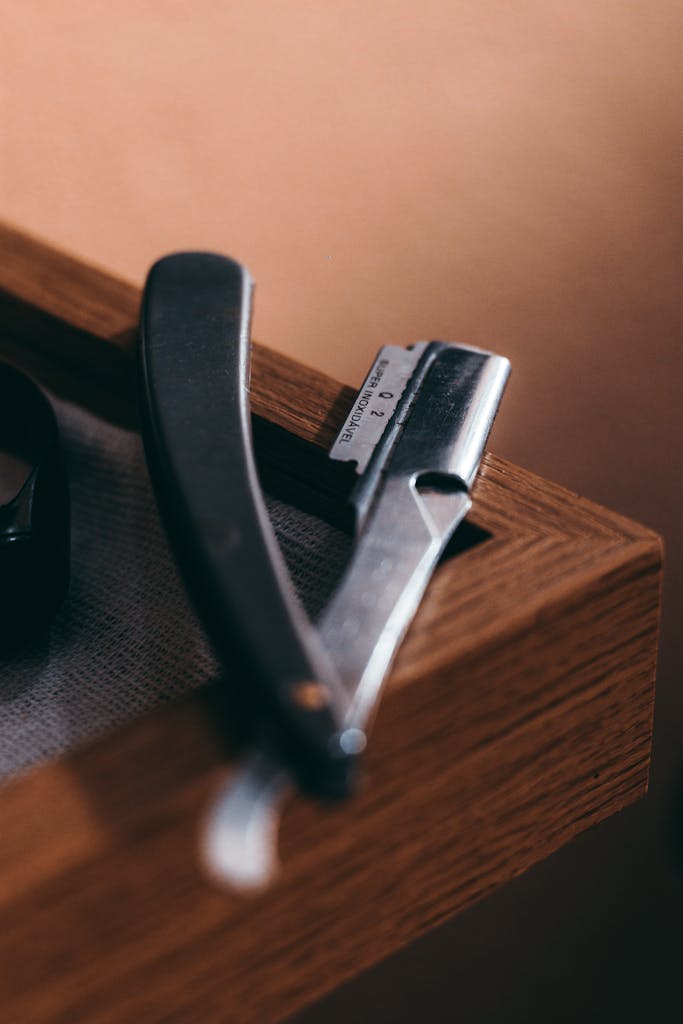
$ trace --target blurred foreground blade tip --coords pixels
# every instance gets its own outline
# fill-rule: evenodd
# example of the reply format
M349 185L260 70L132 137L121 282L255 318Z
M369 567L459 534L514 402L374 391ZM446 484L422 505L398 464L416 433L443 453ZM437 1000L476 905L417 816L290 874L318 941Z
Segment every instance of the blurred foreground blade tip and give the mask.
M202 864L213 880L238 892L253 894L267 888L277 875L279 867L278 850L278 835L281 805L289 787L287 774L260 752L248 758L224 784L214 800L203 823L200 840Z

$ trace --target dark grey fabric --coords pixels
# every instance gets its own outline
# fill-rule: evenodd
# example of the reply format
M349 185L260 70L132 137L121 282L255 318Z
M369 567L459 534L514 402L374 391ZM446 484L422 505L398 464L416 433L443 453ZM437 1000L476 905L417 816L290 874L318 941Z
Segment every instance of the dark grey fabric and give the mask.
M13 774L102 732L214 677L219 670L180 583L158 518L138 434L108 425L75 406L55 402L67 456L72 492L72 579L69 596L49 634L26 654L0 661L0 778ZM348 557L349 538L327 524L275 499L269 499L269 510L295 586L309 614L319 613Z

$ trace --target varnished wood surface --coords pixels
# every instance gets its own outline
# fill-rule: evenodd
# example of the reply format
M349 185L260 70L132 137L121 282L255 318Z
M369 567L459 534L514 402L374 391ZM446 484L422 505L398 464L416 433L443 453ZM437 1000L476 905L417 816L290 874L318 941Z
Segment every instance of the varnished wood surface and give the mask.
M636 799L646 789L651 733L661 554L656 535L489 454L476 488L473 518L491 537L440 567L395 665L365 762L366 783L357 799L333 810L295 799L283 819L281 878L271 891L249 900L219 890L201 872L197 854L199 820L229 763L208 721L210 706L203 694L194 695L38 770L0 790L0 1000L10 1021L279 1021L516 875L582 830ZM8 230L0 235L1 348L63 390L92 399L94 382L111 393L110 415L130 413L130 355L139 291ZM256 413L316 444L329 441L349 392L333 381L257 346L253 356L252 401Z

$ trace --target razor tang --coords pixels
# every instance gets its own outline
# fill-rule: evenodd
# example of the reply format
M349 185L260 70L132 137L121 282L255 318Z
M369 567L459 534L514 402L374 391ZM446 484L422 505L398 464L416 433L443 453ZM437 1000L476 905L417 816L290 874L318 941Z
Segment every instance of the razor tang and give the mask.
M365 469L350 497L356 511L357 539L351 562L317 628L341 681L348 701L344 719L345 745L362 750L366 729L379 700L382 685L399 646L417 610L431 576L452 535L471 507L471 490L509 373L508 359L468 346L432 342L418 344L411 350L383 348L359 394L368 396L355 434L344 442L350 424L346 422L330 453L333 459L354 460ZM375 430L374 420L387 418L386 427L367 458L367 435ZM410 376L395 383L391 373L393 352ZM372 381L383 361L383 372L373 388Z

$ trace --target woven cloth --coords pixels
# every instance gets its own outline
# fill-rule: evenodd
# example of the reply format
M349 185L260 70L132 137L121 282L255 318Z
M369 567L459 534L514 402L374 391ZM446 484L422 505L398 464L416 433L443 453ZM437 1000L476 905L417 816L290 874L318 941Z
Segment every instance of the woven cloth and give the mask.
M58 754L217 676L218 666L179 580L158 516L138 434L105 423L77 407L55 401L69 471L72 503L72 578L68 597L47 636L19 656L0 660L0 779ZM317 616L347 563L349 537L320 520L274 499L268 499L269 511L295 587L309 615Z

